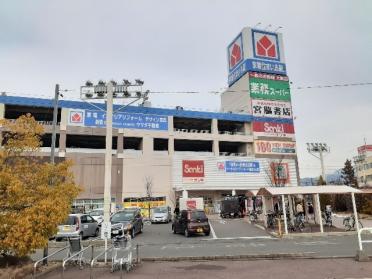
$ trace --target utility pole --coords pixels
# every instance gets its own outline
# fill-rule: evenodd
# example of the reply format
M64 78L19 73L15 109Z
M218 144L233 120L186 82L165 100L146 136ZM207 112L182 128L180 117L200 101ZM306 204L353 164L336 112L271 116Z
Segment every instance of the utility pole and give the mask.
M57 120L58 114L58 102L60 93L59 92L59 84L55 84L55 94L53 104L53 114L52 131L51 150L50 163L54 165L55 161L55 149L56 143L55 145L56 137ZM48 243L47 245L43 251L43 256L44 258L48 256ZM47 259L43 259L43 264L46 265L47 263Z
M144 83L142 80L136 79L134 84L124 79L122 84L118 84L114 81L110 81L106 83L103 81L99 81L97 85L93 85L93 83L89 81L86 82L85 86L81 86L80 93L80 98L85 100L90 99L102 99L106 100L106 138L105 161L104 188L104 216L101 228L101 236L105 241L105 249L107 251L108 241L111 237L111 224L110 219L111 197L111 181L112 159L112 122L114 113L141 99L147 100L149 91L143 92L141 87ZM123 106L114 112L113 109L113 98L131 99L131 98L135 100ZM128 87L136 87L135 90L130 91ZM105 264L107 261L107 253L105 253Z
M320 160L321 166L322 177L325 182L326 182L326 178L324 162L324 153L328 153L330 152L330 148L328 147L326 143L307 143L307 151L312 155L318 159ZM316 155L314 154L318 154L319 152L319 157Z

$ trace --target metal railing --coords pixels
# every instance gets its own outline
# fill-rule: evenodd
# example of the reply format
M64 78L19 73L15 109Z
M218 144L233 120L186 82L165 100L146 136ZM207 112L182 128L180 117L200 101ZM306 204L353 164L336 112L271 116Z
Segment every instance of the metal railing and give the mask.
M361 244L366 243L372 243L372 240L362 240L361 235L362 232L365 231L370 231L372 234L372 227L368 228L362 228L358 230L358 238L359 250L362 251L363 251L363 245Z
M91 260L90 265L90 279L93 279L93 270L92 272L94 264L98 259L98 258L102 256L108 252L113 249L114 246L112 245Z
M37 265L44 260L61 252L70 247L71 246L65 246L65 247L60 249L49 255L35 262L33 271L32 278L36 278Z
M63 260L62 267L62 278L64 278L64 274L65 268L66 263L71 259L83 253L89 248L93 249L92 250L92 256L94 251L94 247L93 245L89 245L89 246L72 255L66 259ZM81 259L80 261L80 267L81 265Z

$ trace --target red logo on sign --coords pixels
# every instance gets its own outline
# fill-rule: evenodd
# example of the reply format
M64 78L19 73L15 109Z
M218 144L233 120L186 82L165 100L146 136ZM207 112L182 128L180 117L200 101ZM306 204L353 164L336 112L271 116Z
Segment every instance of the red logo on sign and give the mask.
M194 200L187 200L186 203L186 207L189 209L196 209L196 201Z
M257 53L259 56L263 56L272 58L276 58L277 57L276 50L276 45L270 40L268 36L265 35L259 39L256 45Z
M82 121L82 113L80 112L72 112L70 116L70 119L71 123L81 123Z
M241 51L241 50L240 46L236 43L234 43L234 44L231 51L230 60L230 67L232 68L240 62L242 58Z
M182 161L183 177L194 177L192 178L199 177L204 177L204 161L200 160L184 160Z
M285 123L265 122L253 122L253 131L256 132L263 132L267 134L274 134L278 135L289 134L294 134L294 126L293 124Z

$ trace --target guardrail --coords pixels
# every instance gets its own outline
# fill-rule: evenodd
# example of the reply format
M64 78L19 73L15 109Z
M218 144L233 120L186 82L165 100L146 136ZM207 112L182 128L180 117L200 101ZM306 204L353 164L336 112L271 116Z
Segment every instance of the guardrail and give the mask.
M91 260L90 265L90 279L93 279L93 273L92 269L93 271L94 262L98 260L98 258L105 254L111 250L112 250L114 246L113 245L111 246L110 247L106 249L94 258Z
M365 231L370 231L372 234L372 227L368 228L362 228L358 230L358 238L359 250L362 251L363 251L363 247L362 243L372 243L372 240L362 240L361 235L362 232Z
M68 259L63 260L62 267L62 278L64 278L64 276L65 264L71 259L83 253L89 248L92 248L92 256L94 251L94 249L93 251L94 247L93 245L89 245L89 246L83 249L67 258ZM81 259L80 261L80 267L81 265Z
M48 258L61 252L70 247L71 246L65 246L65 247L60 249L49 255L35 262L33 271L32 278L36 278L36 275L37 265L44 260Z

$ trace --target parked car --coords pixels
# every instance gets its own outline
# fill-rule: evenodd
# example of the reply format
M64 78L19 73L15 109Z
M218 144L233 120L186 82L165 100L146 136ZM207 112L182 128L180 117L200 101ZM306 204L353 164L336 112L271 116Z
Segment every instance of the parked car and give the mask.
M140 209L136 208L128 208L117 212L111 216L111 231L112 237L129 233L133 239L136 234L143 232L143 220Z
M188 237L192 234L204 233L207 237L210 233L210 227L207 216L203 210L182 210L179 215L175 217L173 221L172 226L173 233L184 233L185 236Z
M171 209L169 206L162 206L160 207L154 207L152 210L151 219L151 223L168 223L172 220Z
M98 225L101 226L102 221L103 223L104 209L102 208L99 208L95 209L90 212L89 213L90 216L97 221Z
M70 214L64 223L58 226L58 231L56 235L56 241L60 241L62 238L75 237L79 237L83 238L91 236L99 236L99 231L98 222L93 219L92 217L87 214Z

